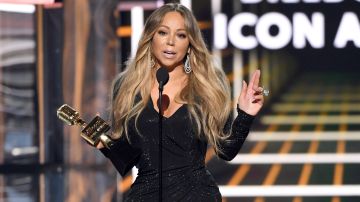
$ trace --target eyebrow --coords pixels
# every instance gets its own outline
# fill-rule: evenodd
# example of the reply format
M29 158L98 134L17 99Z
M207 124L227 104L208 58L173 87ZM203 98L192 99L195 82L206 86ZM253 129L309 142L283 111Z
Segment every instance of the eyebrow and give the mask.
M159 28L161 27L165 27L165 28L169 29L171 28L165 25L160 25ZM182 29L177 29L177 31L187 31L185 29L181 28Z

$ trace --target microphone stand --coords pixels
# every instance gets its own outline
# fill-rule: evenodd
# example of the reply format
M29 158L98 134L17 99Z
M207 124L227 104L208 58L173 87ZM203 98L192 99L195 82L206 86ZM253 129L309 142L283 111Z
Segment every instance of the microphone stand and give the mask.
M159 84L159 100L158 104L159 114L159 201L162 202L162 166L163 162L162 153L162 123L163 119L162 104L162 96L164 84L165 86L169 79L169 74L166 68L162 67L161 67L157 70L156 75L156 77Z
M159 201L162 202L162 122L163 118L162 111L162 98L163 86L163 82L160 82L159 85Z

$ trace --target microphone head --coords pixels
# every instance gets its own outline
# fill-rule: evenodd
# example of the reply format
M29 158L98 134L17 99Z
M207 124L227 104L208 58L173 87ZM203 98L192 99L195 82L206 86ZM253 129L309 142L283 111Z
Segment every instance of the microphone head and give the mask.
M168 82L169 78L169 74L167 69L163 67L161 67L157 70L156 75L156 77L159 84L163 86Z

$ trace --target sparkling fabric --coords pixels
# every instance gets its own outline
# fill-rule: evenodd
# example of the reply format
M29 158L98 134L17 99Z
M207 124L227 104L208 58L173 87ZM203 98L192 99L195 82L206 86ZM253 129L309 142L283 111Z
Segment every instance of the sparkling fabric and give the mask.
M205 157L207 149L207 141L203 138L199 138L195 133L195 128L189 117L187 105L183 105L169 118L163 117L163 137L162 141L163 163L162 169L163 187L163 201L195 201L199 202L204 201L208 202L217 201L221 201L221 196L218 187L213 178L205 166ZM158 114L150 100L148 104L140 116L137 125L140 135L136 131L134 121L129 124L130 145L137 150L141 150L141 154L136 158L134 157L130 163L134 163L138 169L138 175L127 196L125 201L158 201L159 194L158 167L159 163L158 148L159 131L158 124ZM223 129L226 131L231 130L231 134L227 140L222 142L220 147L222 151L218 156L226 160L230 160L235 157L245 140L254 117L240 111L234 122L230 117ZM127 163L122 160L124 152L118 154L121 143L110 150L106 149L101 150L113 163L119 172L124 175L131 166L127 165L125 170L122 165ZM119 140L128 143L124 138ZM121 166L116 166L120 162Z

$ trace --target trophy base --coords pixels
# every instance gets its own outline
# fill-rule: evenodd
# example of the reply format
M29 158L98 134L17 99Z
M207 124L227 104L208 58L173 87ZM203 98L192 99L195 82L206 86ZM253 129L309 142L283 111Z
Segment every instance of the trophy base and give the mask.
M110 128L110 127L103 119L98 116L96 116L81 132L81 136L89 143L94 146L95 146L101 141L101 137L104 136L102 139L106 142L110 142L112 140L105 135L105 134Z

